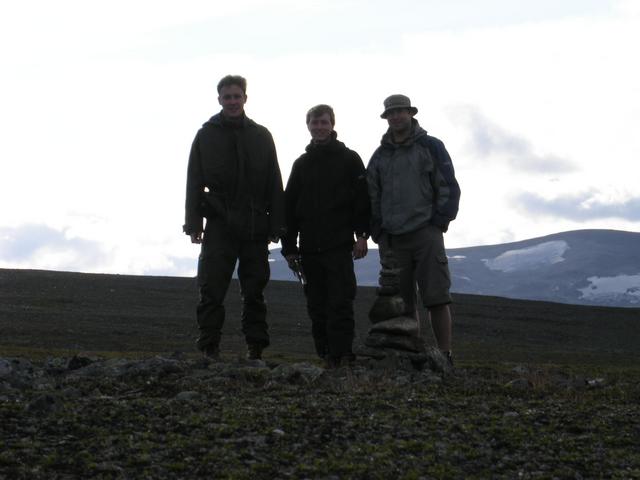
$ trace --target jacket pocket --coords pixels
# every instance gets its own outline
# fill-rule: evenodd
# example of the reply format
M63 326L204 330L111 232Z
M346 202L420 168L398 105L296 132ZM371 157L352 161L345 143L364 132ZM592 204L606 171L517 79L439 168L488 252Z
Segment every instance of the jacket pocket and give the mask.
M204 216L208 218L221 218L226 220L228 215L227 209L226 202L225 198L221 195L210 192L205 192L202 204Z

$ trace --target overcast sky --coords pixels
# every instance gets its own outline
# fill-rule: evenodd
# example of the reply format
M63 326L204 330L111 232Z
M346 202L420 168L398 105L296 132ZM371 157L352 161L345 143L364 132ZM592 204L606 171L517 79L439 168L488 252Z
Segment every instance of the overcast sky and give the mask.
M0 268L30 268L130 274L194 275L198 250L182 233L186 168L190 143L201 124L218 111L216 84L226 74L241 74L248 79L247 115L270 129L274 137L285 183L292 164L310 140L304 122L308 107L325 102L335 107L338 137L368 161L387 125L379 116L386 95L406 93L420 110L416 118L429 133L443 140L452 157L462 191L460 214L444 238L449 248L510 242L585 227L640 231L640 67L637 50L640 40L640 1L608 0L381 0L157 1L19 1L0 4L0 162Z

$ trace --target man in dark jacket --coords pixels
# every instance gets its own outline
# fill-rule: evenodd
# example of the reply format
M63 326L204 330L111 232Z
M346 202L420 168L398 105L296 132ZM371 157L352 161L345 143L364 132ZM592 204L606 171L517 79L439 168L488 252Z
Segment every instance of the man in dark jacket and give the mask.
M198 263L198 281L200 300L197 309L197 318L200 334L196 344L205 356L215 360L219 359L219 347L221 332L225 318L224 300L237 260L242 302L242 328L248 347L248 358L260 359L264 348L270 344L263 291L269 279L268 242L277 242L284 231L284 199L281 176L273 140L268 130L245 116L244 107L246 100L246 80L239 76L226 76L217 84L218 100L223 109L203 125L197 134L191 148L187 176L186 201L186 220L183 229L193 243L202 245ZM203 218L207 219L203 230Z
M407 315L417 315L416 289L420 292L423 304L428 310L438 346L452 363L451 349L450 276L442 233L447 231L449 222L455 219L458 210L460 191L450 156L440 140L427 134L413 117L418 111L405 95L393 95L384 100L384 111L380 116L387 120L389 127L372 157L367 168L369 192L372 206L372 237L379 245L382 257L387 249L392 249L400 269L400 288Z
M307 282L305 289L308 313L312 322L312 333L317 353L330 368L350 364L353 360L352 345L354 337L354 321L353 302L356 292L356 281L352 259L360 259L366 255L370 213L364 165L359 155L337 140L337 135L334 130L335 120L333 109L327 105L318 105L308 111L306 121L312 138L305 153L294 162L285 192L287 233L282 240L282 253L292 267L295 260L301 260Z

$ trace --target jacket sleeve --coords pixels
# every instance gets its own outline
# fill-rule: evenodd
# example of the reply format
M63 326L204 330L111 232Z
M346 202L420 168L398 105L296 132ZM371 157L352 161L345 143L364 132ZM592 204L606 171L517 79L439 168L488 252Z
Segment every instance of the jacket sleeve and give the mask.
M459 202L461 193L459 185L456 179L452 161L442 141L432 138L430 148L429 148L436 165L436 174L435 183L437 195L435 209L431 223L439 227L446 232L448 228L449 223L456 218L459 206Z
M367 167L367 180L368 192L370 200L371 217L370 226L371 237L376 244L382 232L381 199L381 195L380 178L378 169L377 150L371 158Z
M286 231L281 240L282 247L281 252L283 256L291 254L297 254L299 251L297 246L297 242L299 231L299 227L296 215L296 207L299 199L300 185L301 178L299 174L299 162L294 162L287 184L284 194L285 204Z
M370 233L370 226L371 212L367 181L367 174L360 156L355 152L353 152L352 186L353 196L352 212L353 226L353 230L356 236L368 236Z
M199 233L203 231L203 219L201 203L204 190L204 183L199 143L199 135L197 134L192 144L188 163L186 189L185 214L185 223L182 228L185 234Z
M285 232L284 194L281 173L279 166L275 145L272 136L268 132L268 147L270 151L271 162L269 193L269 236L280 238Z

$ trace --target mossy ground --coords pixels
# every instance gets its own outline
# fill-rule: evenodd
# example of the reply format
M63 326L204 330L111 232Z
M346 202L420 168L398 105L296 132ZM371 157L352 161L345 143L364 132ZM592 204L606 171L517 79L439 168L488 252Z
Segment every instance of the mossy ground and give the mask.
M25 407L45 390L27 390L22 401L1 401L0 418L3 446L0 456L0 478L358 478L640 478L640 368L584 368L575 366L486 364L458 366L455 374L443 377L442 381L398 383L396 372L372 382L345 368L330 373L334 382L320 381L309 384L277 384L257 373L235 378L217 376L205 368L161 376L143 376L127 379L85 378L70 383L62 375L49 392L57 398L56 408L42 413ZM176 394L186 391L197 392L191 400L176 400ZM62 394L71 386L77 391L72 397Z

